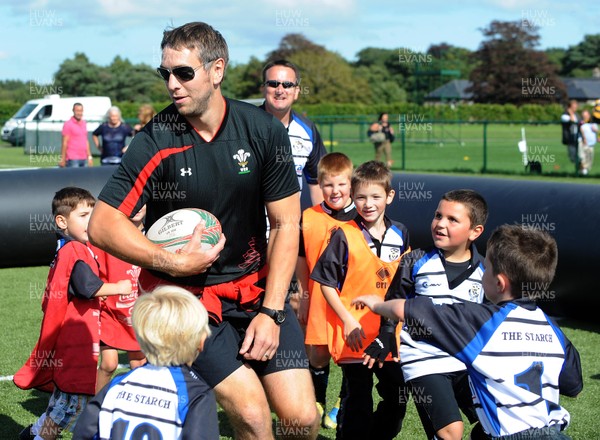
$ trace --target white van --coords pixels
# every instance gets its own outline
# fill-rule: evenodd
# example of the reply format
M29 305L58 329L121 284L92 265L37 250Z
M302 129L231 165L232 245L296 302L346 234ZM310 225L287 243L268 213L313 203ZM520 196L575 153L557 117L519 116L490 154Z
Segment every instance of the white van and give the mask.
M41 99L33 99L24 104L15 115L4 124L1 135L2 139L9 142L13 145L24 146L26 153L60 153L62 125L73 115L72 108L75 103L82 103L84 110L84 118L87 122L87 127L90 134L90 145L93 149L95 145L91 141L91 134L99 124L105 120L106 113L112 104L110 98L98 96L90 97L73 97L63 98L59 95L48 95Z

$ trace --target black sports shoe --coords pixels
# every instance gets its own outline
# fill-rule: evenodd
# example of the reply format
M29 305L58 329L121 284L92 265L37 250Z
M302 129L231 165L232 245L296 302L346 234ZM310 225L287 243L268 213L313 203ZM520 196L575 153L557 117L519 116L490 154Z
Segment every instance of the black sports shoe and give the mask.
M30 424L30 425L24 428L19 434L19 440L33 440L35 437L35 435L31 433L31 429L33 426L33 424Z

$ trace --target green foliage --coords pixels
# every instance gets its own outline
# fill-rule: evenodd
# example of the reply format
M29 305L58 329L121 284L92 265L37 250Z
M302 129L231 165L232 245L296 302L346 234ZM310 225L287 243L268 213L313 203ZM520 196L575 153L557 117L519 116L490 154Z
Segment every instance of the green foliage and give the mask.
M26 101L18 102L4 100L0 100L0 121L4 121L8 119L14 115Z
M586 35L583 41L576 45L569 47L564 55L563 64L563 73L565 76L584 77L590 77L594 68L600 68L600 33L593 35Z
M262 80L262 70L264 63L255 57L252 57L247 64L230 65L227 69L225 79L222 84L222 89L223 95L231 98L238 99L252 98L261 96L260 87Z
M222 87L224 95L238 99L261 97L262 68L269 59L286 58L299 64L302 75L300 105L311 105L331 103L370 105L385 108L407 102L422 103L427 93L455 78L472 79L478 102L520 105L558 101L565 94L562 82L557 79L556 72L573 77L590 77L594 68L600 66L600 34L586 36L582 42L567 49L553 48L541 52L534 49L539 40L536 27L523 26L523 22L493 22L483 31L485 38L477 52L445 43L433 44L424 53L408 46L391 49L367 47L359 51L355 62L350 63L337 53L311 41L301 34L291 33L283 36L278 46L263 59L252 57L248 62L229 66ZM50 84L43 84L38 81L0 81L0 102L11 101L19 107L28 100L50 94L59 94L65 96L108 96L117 103L165 102L169 99L164 83L150 65L133 63L117 55L108 67L93 64L83 52L61 62ZM524 93L522 81L535 78L547 79L549 87L555 88L552 93L542 97ZM10 109L4 114L0 108L0 119L9 117L15 110ZM351 107L350 114L360 113L359 108ZM500 113L514 113L514 109L508 108Z
M73 59L67 59L60 66L55 76L55 83L59 85L66 96L108 96L114 101L127 101L132 102L164 100L168 98L163 81L150 66L143 64L133 64L128 60L117 56L109 66L104 67L91 63L84 53L76 53Z
M386 112L391 115L418 115L431 120L464 121L513 121L546 122L558 121L563 111L562 105L556 104L541 105L537 104L527 104L520 106L509 104L504 105L496 104L483 104L431 105L420 105L408 102L400 102L384 104L345 104L329 103L311 104L301 101L296 104L297 111L306 112L310 117L353 116L359 116L366 120L371 119L381 112Z
M556 65L550 62L544 52L535 50L539 40L538 28L534 26L524 26L521 21L508 22L492 21L488 28L482 29L485 39L473 56L479 63L472 71L469 78L472 83L471 89L475 102L484 103L512 104L519 105L530 103L549 103L558 102L566 97L566 90L564 84L557 75Z
M307 103L332 102L341 102L368 103L371 98L371 91L366 79L355 76L351 66L339 54L331 52L316 53L312 51L303 50L290 55L289 60L302 67L303 77L301 84L302 101Z
M549 61L556 66L557 71L563 73L563 63L566 52L566 49L562 48L549 48L544 51ZM567 75L570 76L572 75Z

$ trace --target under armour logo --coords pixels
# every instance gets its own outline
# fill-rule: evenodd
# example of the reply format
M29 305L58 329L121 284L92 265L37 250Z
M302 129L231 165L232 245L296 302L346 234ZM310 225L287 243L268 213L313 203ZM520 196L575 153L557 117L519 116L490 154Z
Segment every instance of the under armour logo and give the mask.
M192 170L190 166L189 168L185 169L186 168L181 168L180 171L181 172L180 175L183 176L189 175L190 177L192 174Z

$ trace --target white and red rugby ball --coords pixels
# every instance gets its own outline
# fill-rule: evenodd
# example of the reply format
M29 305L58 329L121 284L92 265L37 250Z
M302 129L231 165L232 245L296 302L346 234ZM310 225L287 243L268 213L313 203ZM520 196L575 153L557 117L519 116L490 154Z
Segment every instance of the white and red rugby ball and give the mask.
M196 208L183 208L168 213L159 218L146 232L146 236L149 240L168 251L175 253L188 243L191 238L194 229L200 222L204 221L205 227L201 240L201 245L203 249L210 249L219 241L222 231L220 222L213 214L205 210Z

